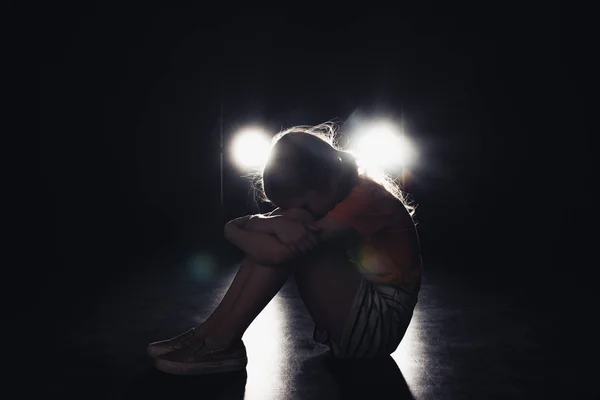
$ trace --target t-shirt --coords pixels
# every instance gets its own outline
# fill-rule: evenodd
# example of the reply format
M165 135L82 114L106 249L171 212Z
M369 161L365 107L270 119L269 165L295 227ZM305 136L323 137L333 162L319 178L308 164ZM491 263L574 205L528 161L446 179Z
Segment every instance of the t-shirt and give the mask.
M367 279L380 284L397 285L415 289L420 285L422 270L422 262L419 241L416 228L411 215L402 202L387 191L384 187L369 179L362 177L349 195L332 209L326 216L342 222L359 233L360 237L358 244L349 248L349 255L352 261Z

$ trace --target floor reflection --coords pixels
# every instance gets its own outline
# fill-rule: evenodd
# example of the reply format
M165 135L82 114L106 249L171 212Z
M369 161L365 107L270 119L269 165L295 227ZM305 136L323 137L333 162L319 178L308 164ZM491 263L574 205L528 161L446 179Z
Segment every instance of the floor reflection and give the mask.
M287 361L285 347L289 345L285 334L286 330L284 325L285 319L281 296L277 295L273 299L258 316L253 322L245 333L243 337L247 349L248 361L247 371L248 379L246 385L245 400L266 400L283 398L289 386L287 379L289 375L285 372Z
M425 351L424 344L420 337L422 330L422 324L423 312L417 306L408 329L398 348L391 356L401 371L407 383L410 388L416 388L422 385L428 378L424 369L422 363L425 358Z

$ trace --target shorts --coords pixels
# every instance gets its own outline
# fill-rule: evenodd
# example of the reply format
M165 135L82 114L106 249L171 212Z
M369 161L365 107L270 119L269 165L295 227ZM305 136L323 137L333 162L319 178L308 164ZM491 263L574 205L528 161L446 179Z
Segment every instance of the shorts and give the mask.
M370 359L388 356L395 351L403 338L411 320L418 297L418 290L413 292L401 287L378 284L370 281L363 277L357 292L343 331L342 339L339 345L331 341L327 331L315 326L313 334L314 340L327 346L331 349L333 356L346 359Z

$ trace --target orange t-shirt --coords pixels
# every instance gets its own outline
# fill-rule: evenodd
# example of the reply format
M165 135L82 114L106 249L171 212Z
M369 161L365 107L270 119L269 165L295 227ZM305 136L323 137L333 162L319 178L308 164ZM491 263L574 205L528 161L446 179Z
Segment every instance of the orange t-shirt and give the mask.
M342 222L360 234L360 240L357 246L353 246L349 251L352 261L366 278L377 283L392 285L399 285L414 289L421 285L422 262L419 241L414 221L405 206L382 186L371 180L361 177L349 195L330 211L326 216Z

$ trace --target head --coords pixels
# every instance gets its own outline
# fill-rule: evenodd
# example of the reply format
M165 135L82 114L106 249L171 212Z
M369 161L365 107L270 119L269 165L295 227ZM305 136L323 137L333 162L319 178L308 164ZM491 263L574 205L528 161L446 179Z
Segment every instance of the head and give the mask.
M349 191L354 184L358 175L356 163L352 156L335 148L332 142L332 137L323 134L317 130L301 128L293 128L276 136L267 161L262 172L262 185L265 197L277 206L284 209L291 208L302 208L308 211L317 219L322 217L336 205Z

